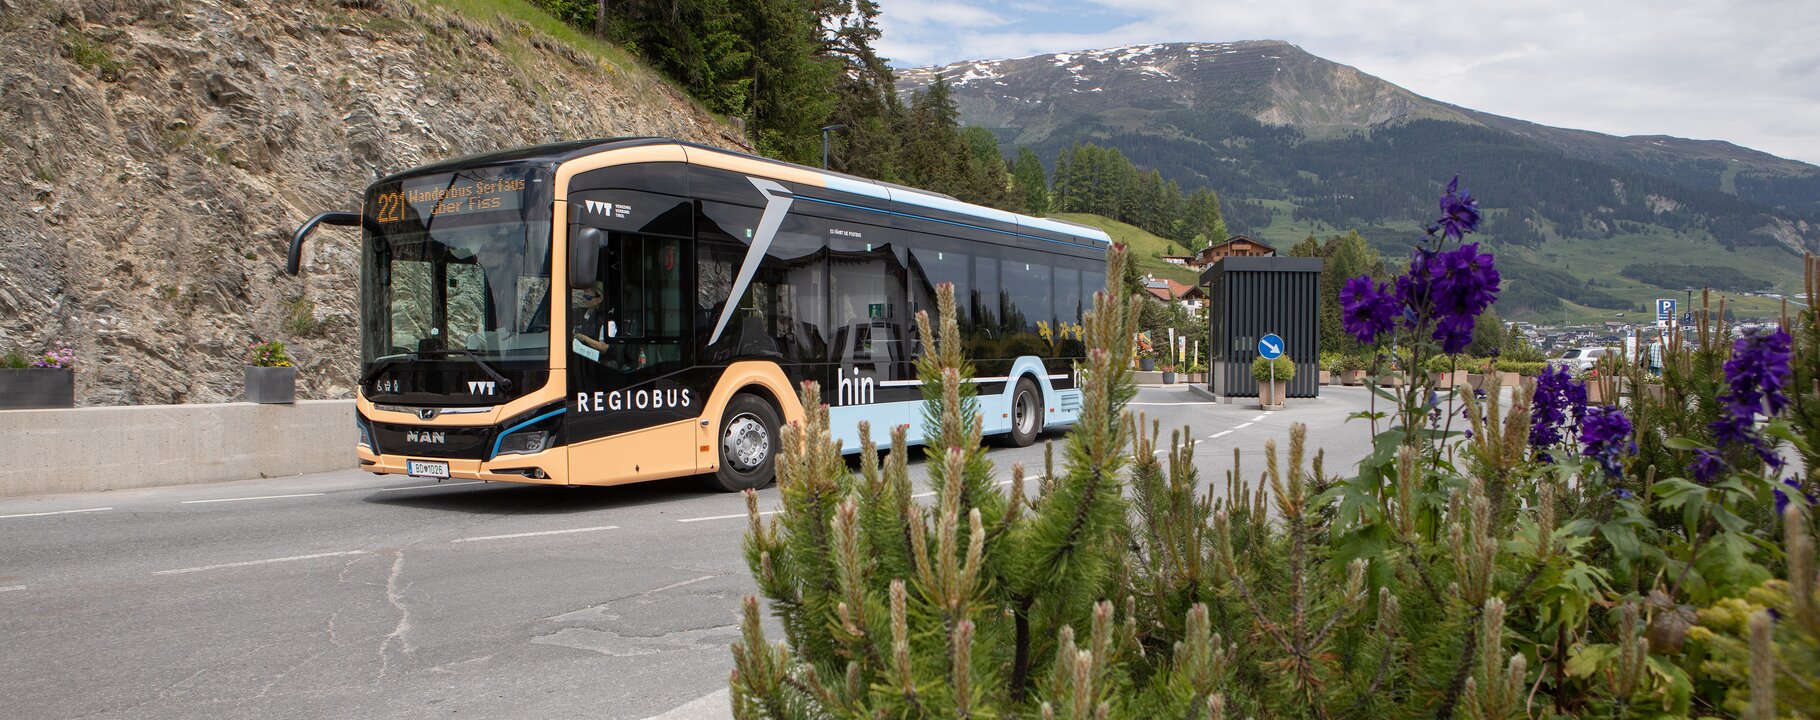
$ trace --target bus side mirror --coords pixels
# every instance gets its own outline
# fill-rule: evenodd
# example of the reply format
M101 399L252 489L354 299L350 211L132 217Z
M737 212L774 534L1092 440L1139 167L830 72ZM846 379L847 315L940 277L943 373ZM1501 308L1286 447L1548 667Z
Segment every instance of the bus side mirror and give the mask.
M287 274L294 276L299 273L302 246L305 240L321 224L344 226L361 226L363 217L358 213L330 211L321 213L312 218L297 230L291 241L285 270Z
M589 290L598 280L598 266L601 232L598 228L587 226L579 226L569 237L568 265L569 285L573 290Z

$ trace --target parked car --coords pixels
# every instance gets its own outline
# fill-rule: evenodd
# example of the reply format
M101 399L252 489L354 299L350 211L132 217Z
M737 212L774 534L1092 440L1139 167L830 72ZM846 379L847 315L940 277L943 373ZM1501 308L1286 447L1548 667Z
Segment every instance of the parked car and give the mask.
M1561 356L1547 361L1552 365L1562 366L1573 372L1578 373L1591 369L1603 358L1615 354L1616 351L1610 348L1593 346L1566 349Z

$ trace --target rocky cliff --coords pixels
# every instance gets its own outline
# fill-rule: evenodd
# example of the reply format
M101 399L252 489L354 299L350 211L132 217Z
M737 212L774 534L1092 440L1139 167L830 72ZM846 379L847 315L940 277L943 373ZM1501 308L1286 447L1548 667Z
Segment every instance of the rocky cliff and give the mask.
M612 47L592 42L513 0L0 0L0 222L0 351L16 347L30 353L61 343L76 348L79 405L234 401L241 396L241 366L247 344L257 339L284 339L300 368L300 393L307 397L349 397L357 371L356 236L341 229L317 233L302 277L281 272L290 232L321 209L356 209L362 188L379 176L431 161L512 146L586 137L662 135L744 150L744 135L704 111Z

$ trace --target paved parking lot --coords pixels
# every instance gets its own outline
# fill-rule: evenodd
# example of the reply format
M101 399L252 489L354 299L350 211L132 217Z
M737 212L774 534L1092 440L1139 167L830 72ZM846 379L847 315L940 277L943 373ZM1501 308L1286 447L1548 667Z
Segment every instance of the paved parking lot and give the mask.
M726 712L712 694L724 688L737 628L738 599L754 589L740 553L744 500L684 479L615 488L569 488L454 482L439 484L351 471L208 485L0 499L0 685L9 688L6 716L24 718L362 717L627 718ZM1268 438L1285 439L1290 422L1307 423L1316 446L1328 448L1330 472L1351 466L1370 446L1364 424L1344 420L1369 402L1361 388L1324 388L1324 396L1270 414L1242 404L1218 404L1180 387L1142 389L1133 407L1173 427L1192 426L1202 481L1220 484L1234 447L1255 458ZM1005 479L1013 462L1041 472L1041 444L1023 449L993 448L990 456ZM761 506L776 507L776 489L761 491ZM911 470L920 483L926 472L919 457ZM1247 460L1248 476L1263 464Z

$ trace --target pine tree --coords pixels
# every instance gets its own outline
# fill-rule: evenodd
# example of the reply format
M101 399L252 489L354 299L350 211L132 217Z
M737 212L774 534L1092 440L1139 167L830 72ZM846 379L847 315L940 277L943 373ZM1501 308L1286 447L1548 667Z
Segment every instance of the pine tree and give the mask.
M834 84L835 104L826 124L846 126L830 136L830 164L833 169L873 178L892 180L896 178L893 150L896 146L892 124L902 108L896 100L894 75L886 60L877 53L874 47L881 34L877 21L880 11L876 0L824 0L816 11L823 33L821 55L840 66Z
M751 0L744 4L746 38L752 49L748 72L751 83L747 112L748 132L761 155L806 164L819 163L820 127L835 105L835 98L831 90L840 65L816 56L822 31L810 0Z
M1051 211L1050 195L1044 169L1036 154L1030 148L1020 146L1013 167L1013 181L1022 197L1025 211L1033 215L1045 215Z

